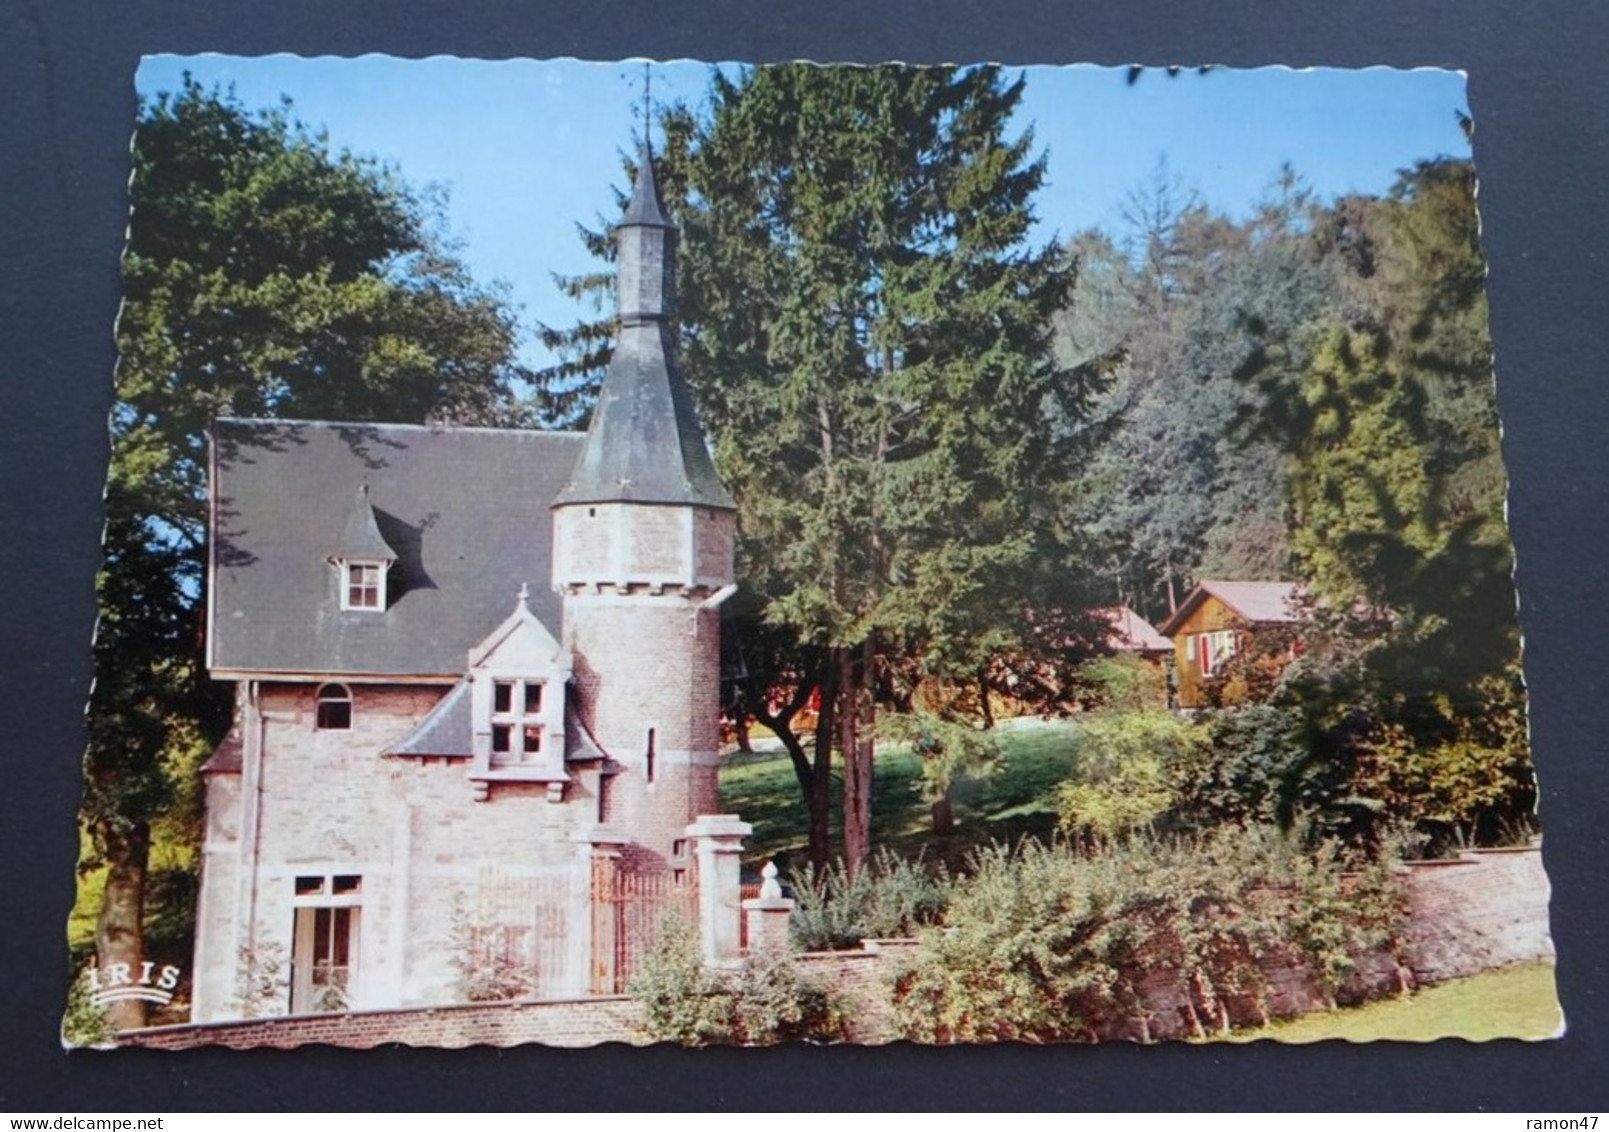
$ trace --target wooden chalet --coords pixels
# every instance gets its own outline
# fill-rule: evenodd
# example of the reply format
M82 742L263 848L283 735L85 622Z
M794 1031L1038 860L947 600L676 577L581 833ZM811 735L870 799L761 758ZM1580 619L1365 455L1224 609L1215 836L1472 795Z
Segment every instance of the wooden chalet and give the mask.
M1292 629L1305 618L1305 599L1299 583L1207 580L1200 582L1174 613L1157 629L1170 640L1174 657L1177 706L1188 711L1208 705L1208 687L1214 680L1223 682L1218 690L1222 701L1233 702L1247 698L1243 671L1230 670L1233 658L1259 651L1281 666L1294 655Z

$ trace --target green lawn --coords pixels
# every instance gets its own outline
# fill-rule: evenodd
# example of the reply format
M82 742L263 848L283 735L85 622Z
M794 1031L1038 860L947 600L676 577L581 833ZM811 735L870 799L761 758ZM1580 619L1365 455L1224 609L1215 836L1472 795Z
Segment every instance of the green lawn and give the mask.
M1558 1035L1563 1021L1555 990L1553 965L1537 964L1502 969L1422 989L1410 997L1380 1001L1332 1013L1316 1013L1261 1029L1234 1034L1227 1040L1244 1041L1267 1039L1296 1043L1338 1039L1360 1042L1379 1040L1423 1041L1453 1037L1479 1041L1501 1038L1544 1039Z
M986 779L957 781L952 794L957 825L951 834L937 838L931 833L929 804L921 795L920 759L903 746L879 745L873 795L873 843L907 856L922 854L953 864L965 858L972 848L993 838L1014 841L1027 834L1049 836L1055 828L1054 789L1071 772L1070 723L1029 719L1014 722L999 733L1004 755L998 771ZM798 785L788 755L779 748L723 757L720 772L723 811L739 814L756 829L748 844L749 863L804 849L806 821ZM766 732L756 729L757 741Z

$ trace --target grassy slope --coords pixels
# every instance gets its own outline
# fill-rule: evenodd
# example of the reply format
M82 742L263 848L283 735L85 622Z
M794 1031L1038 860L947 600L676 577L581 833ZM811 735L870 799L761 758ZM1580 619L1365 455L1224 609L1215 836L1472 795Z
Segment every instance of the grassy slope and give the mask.
M904 747L879 745L873 796L873 843L907 856L925 854L954 864L975 846L992 838L1015 840L1026 834L1049 836L1055 828L1054 789L1071 771L1071 754L1067 740L1070 723L1027 720L999 733L1004 753L1001 768L986 780L960 780L952 792L958 828L946 837L934 837L929 828L929 803L922 795L920 759ZM723 810L739 814L756 828L748 843L750 863L804 848L806 822L797 782L786 754L779 749L724 757L720 773Z
M1231 1041L1267 1039L1298 1043L1337 1039L1359 1042L1380 1040L1425 1041L1451 1037L1479 1041L1501 1038L1545 1039L1559 1035L1564 1021L1556 995L1553 965L1537 964L1502 969L1424 989L1408 998L1387 1000L1333 1013L1316 1013L1261 1029L1232 1035Z

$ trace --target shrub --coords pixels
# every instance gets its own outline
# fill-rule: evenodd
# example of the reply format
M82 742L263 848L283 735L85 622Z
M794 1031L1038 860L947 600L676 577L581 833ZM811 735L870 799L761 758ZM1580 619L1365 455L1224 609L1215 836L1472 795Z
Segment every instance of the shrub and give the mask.
M731 1005L722 981L702 963L696 927L686 915L668 914L661 919L654 946L648 950L631 977L627 993L643 1002L643 1028L652 1039L690 1046L731 1041Z
M791 1040L832 1040L841 1036L841 1018L826 991L800 976L786 951L750 955L736 971L717 971L702 963L696 927L686 915L671 914L662 919L656 940L631 978L627 992L643 1003L643 1028L650 1038L692 1046L710 1044L768 1045Z
M1387 864L1361 862L1326 844L1316 853L1303 850L1300 837L1260 826L1194 839L1157 840L1139 837L1084 853L1066 844L992 848L976 856L972 875L957 882L941 929L924 932L922 957L896 988L896 1012L905 1036L929 1042L1090 1039L1132 1024L1143 1040L1152 1033L1142 981L1170 975L1181 998L1186 1025L1198 1036L1245 1020L1260 1025L1270 1018L1264 965L1295 960L1309 966L1321 990L1332 999L1364 954L1391 944L1402 912L1400 892Z
M1116 654L1092 659L1079 666L1074 675L1077 702L1086 710L1113 710L1125 712L1153 711L1165 708L1167 703L1166 684L1161 667L1129 654Z
M1151 825L1173 806L1176 766L1193 763L1204 741L1198 728L1165 711L1095 713L1080 723L1073 734L1074 777L1058 789L1057 802L1061 829L1073 834L1105 838L1121 836Z
M109 1048L113 1045L112 1032L107 1022L104 1008L96 1005L91 999L88 981L89 966L84 966L71 982L68 990L66 1007L61 1028L61 1039L64 1047L72 1048L85 1047Z
M929 869L924 862L909 862L884 849L875 854L852 878L842 862L835 863L816 880L796 872L790 879L798 904L789 921L793 945L804 951L855 949L864 938L897 938L914 936L921 926L935 922L943 912L949 889L948 879L940 864Z
M483 910L471 910L462 893L453 897L449 936L452 954L449 962L456 974L454 989L461 1000L467 1002L489 1002L514 1000L534 994L539 985L538 972L522 946L516 930L505 924L499 924Z
M1206 722L1206 739L1175 765L1174 784L1179 815L1186 823L1200 827L1230 822L1240 825L1291 821L1297 802L1298 775L1308 750L1303 740L1301 712L1264 703L1219 710Z

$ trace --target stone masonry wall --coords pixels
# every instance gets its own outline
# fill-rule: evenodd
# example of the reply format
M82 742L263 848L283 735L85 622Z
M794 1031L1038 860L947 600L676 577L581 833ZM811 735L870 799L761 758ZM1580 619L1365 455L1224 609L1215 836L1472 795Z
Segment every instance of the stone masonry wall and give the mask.
M245 958L290 968L297 908L326 902L297 895L298 878L349 876L361 877L358 892L344 901L357 910L353 1006L421 1005L452 1000L457 973L452 964L465 913L499 916L495 891L513 883L561 889L581 868L573 833L596 819L595 775L576 775L559 804L549 801L545 786L517 783L494 783L486 801L475 801L466 759L381 756L384 747L406 733L440 697L442 688L354 685L351 729L316 730L313 685L267 685L261 695L264 720L261 803L255 850L222 810L232 796L221 774L209 786L209 828L195 979L206 984L206 1018L238 1017L237 970ZM545 987L581 986L583 963L549 945L539 973ZM287 1000L258 1004L271 1012L285 1012ZM517 930L538 932L540 924L519 924ZM546 918L559 916L560 894Z
M689 823L700 815L720 812L717 770L719 739L719 613L673 595L570 595L566 602L566 642L572 651L581 718L620 767L609 782L609 829L626 831L662 869ZM652 770L649 757L650 730L653 744Z

